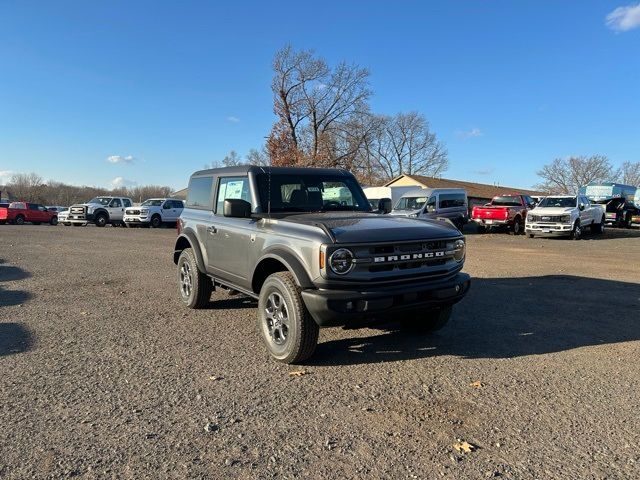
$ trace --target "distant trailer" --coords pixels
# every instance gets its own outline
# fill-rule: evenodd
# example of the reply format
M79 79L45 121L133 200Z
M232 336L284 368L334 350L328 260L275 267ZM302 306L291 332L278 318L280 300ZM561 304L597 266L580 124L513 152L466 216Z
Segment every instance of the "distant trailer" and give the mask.
M605 205L606 211L606 222L615 226L629 228L633 221L634 217L640 216L640 207L635 204L636 195L638 188L634 186L627 185L611 182L591 182L579 189L579 194L583 195L589 198L592 202Z
M419 188L414 185L409 186L390 186L368 187L363 188L365 195L371 204L372 208L376 209L379 200L383 198L390 198L392 201L392 206L395 207L400 198L407 192Z

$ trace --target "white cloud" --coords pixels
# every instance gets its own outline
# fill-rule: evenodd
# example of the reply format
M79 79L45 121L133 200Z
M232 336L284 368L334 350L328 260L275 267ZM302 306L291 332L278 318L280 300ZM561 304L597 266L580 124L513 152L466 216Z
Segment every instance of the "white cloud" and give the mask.
M232 123L236 123L240 122L240 118L239 118L235 116L228 116L226 120Z
M11 170L0 170L0 185L2 185L8 183L11 178L16 172L15 172Z
M640 27L640 3L626 6L616 8L606 16L606 25L611 29L617 32L623 32Z
M107 156L107 161L112 164L130 164L134 162L135 158L131 155L124 156L118 155L112 155L108 157Z
M130 180L126 179L122 176L118 176L111 180L110 185L114 188L126 187L135 186L137 185L137 182Z
M472 129L465 131L459 131L457 132L458 136L465 139L479 137L483 135L482 131L478 128L472 128Z

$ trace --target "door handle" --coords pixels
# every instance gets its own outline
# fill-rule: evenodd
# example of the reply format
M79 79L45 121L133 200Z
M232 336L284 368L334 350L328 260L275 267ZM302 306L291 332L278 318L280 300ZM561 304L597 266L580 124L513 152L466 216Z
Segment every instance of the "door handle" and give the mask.
M215 226L211 226L207 227L207 232L211 234L213 234L217 233L217 230Z

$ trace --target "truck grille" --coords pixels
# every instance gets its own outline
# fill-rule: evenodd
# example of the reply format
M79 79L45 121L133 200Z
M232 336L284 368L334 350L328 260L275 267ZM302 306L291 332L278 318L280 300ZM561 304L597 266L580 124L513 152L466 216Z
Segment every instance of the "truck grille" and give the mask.
M128 209L126 212L127 214L132 215L140 215L140 210L138 209Z
M559 223L563 222L563 215L529 215L528 218L530 222L553 223Z
M417 277L433 277L444 276L459 271L462 265L453 258L453 244L458 238L453 239L423 242L411 242L394 244L364 245L344 246L352 251L355 257L355 266L345 279L357 281L370 282L407 279Z
M70 213L73 214L84 214L85 212L85 207L81 206L77 207L71 207L70 209Z

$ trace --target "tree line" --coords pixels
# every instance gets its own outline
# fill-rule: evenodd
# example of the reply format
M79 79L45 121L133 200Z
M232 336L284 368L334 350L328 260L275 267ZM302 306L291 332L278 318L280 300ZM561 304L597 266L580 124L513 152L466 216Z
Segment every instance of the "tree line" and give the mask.
M617 169L613 166L609 158L603 155L593 155L589 156L574 156L566 158L557 158L537 172L542 181L535 187L541 191L554 194L575 194L580 187L590 182L598 182L611 181L633 186L640 187L640 162L634 162L626 161Z
M171 187L154 185L127 187L121 187L110 189L88 186L75 186L52 180L45 182L43 178L35 173L21 174L13 174L8 183L2 188L2 197L17 201L23 201L48 205L56 205L69 206L73 204L85 202L94 197L104 195L130 197L134 202L140 202L148 198L155 198L169 197L172 191Z

